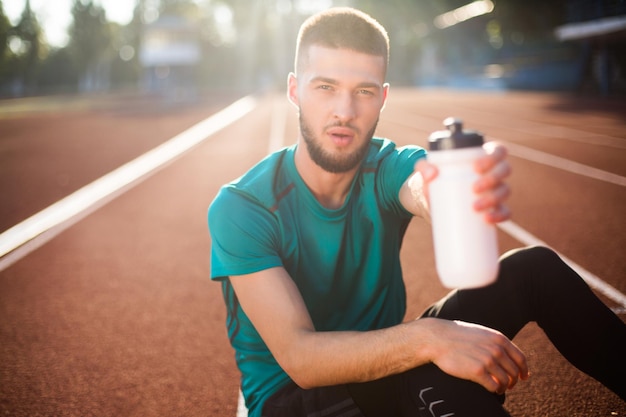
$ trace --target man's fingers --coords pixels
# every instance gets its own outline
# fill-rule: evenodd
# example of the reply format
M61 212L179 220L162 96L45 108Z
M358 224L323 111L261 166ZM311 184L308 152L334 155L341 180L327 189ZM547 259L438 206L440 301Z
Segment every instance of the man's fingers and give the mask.
M510 345L515 349L512 353L510 348L497 346L491 354L490 359L487 361L488 365L488 371L493 381L496 382L496 387L492 391L502 395L506 390L514 387L526 368L526 360L525 358L513 344ZM521 354L521 358L517 355ZM516 356L516 358L511 356Z
M511 217L511 212L508 206L501 204L492 209L489 210L484 213L484 217L485 221L489 224L496 224L505 221L509 220Z
M506 148L500 144L496 142L488 142L483 145L483 149L484 149L487 156L483 158L478 159L475 166L478 172L485 172L491 169L495 165L501 161L505 160L508 153Z
M469 379L480 384L488 391L500 394L504 393L511 384L511 380L517 378L512 378L510 374L501 365L501 364L494 360L485 360L487 361L481 362L473 377Z
M474 209L479 211L496 208L504 202L509 197L510 193L510 189L508 185L503 182L496 187L492 189L487 192L482 193L479 197L474 203Z
M503 181L511 174L511 168L506 158L507 152L505 148L492 141L484 145L487 155L477 160L475 164L475 170L481 176L473 185L473 191L479 196L474 204L474 209L478 211L484 212L485 219L488 223L493 224L510 219L510 212L508 208L504 203L510 194L510 187Z
M500 184L509 176L511 172L511 168L508 161L501 161L496 164L489 170L480 172L481 176L473 185L474 192L479 193L490 189L495 187Z
M512 389L517 383L519 379L527 379L528 375L528 367L525 355L524 355L519 348L509 341L507 346L503 350L501 359L499 363L507 375L507 379L499 379L501 390Z
M487 389L498 394L502 394L507 390L513 388L517 383L519 379L526 379L528 376L528 369L526 359L523 353L511 342L502 335L502 339L490 347L483 361L487 375L483 376L488 377L482 385Z

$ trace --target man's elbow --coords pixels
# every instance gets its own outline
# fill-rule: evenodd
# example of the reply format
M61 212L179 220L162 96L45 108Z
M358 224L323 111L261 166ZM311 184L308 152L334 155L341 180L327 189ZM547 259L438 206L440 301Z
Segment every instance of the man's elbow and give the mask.
M303 360L302 355L297 355L296 353L295 357L289 358L283 358L278 362L282 368L296 385L303 389L311 389L320 386L319 382L315 376L315 365Z

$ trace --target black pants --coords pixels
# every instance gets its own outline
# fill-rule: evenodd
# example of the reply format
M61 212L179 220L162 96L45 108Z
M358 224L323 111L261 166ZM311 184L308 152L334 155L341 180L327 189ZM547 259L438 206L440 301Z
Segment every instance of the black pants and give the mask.
M542 328L555 346L573 365L598 380L626 401L626 353L626 325L597 298L584 281L551 250L539 247L511 251L502 257L499 278L493 285L478 289L453 291L424 312L423 316L477 323L500 331L511 339L528 323L534 321ZM456 378L441 371L432 363L403 373L368 382L303 390L293 384L284 387L266 401L263 410L263 417L325 416L330 417L364 416L369 417L418 416L438 417L451 416L509 416L503 407L504 397L489 392L476 383Z

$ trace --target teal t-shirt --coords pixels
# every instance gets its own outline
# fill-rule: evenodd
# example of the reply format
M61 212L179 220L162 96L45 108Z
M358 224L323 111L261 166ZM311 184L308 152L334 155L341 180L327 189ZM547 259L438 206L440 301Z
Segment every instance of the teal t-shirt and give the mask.
M349 195L341 208L333 210L324 208L313 196L296 170L294 159L295 145L271 154L238 179L222 187L209 209L209 227L212 239L211 278L221 282L227 309L227 325L228 333L242 377L242 389L250 417L259 417L264 400L290 380L287 374L281 369L241 308L228 280L229 276L247 274L274 267L284 267L299 288L317 331L355 330L360 331L384 328L400 323L405 315L406 299L399 256L402 239L412 215L402 207L398 197L400 188L413 170L415 162L426 154L423 149L415 146L398 148L389 140L373 138L367 156L353 182Z

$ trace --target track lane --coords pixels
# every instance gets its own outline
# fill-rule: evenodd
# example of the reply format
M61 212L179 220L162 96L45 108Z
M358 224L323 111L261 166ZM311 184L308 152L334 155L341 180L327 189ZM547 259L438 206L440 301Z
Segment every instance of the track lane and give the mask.
M172 415L234 415L238 377L224 327L225 313L219 286L210 282L208 272L210 242L206 228L206 210L219 185L265 154L264 145L250 142L251 134L266 130L269 112L261 110L247 117L238 125L229 127L213 138L230 146L199 147L93 213L0 274L0 340L0 400L0 410L15 415L114 415L137 416Z
M0 411L12 410L13 415L59 414L74 415L235 415L238 377L223 326L224 312L218 285L208 282L208 238L205 219L206 207L221 184L237 176L267 153L268 141L258 138L269 131L275 101L269 99L238 125L234 125L68 230L20 262L0 274L0 313L9 319L0 325L0 338L11 343L1 345L2 356L13 360L0 366ZM518 342L529 355L536 375L509 395L507 402L521 416L552 415L607 415L623 406L600 386L563 363L538 329L531 327L521 334ZM516 215L538 224L540 237L549 222L554 222L555 238L565 229L574 229L560 211L545 202L524 215L529 200L548 197L567 183L567 189L558 191L569 210L567 192L576 191L578 178L512 158L520 184L524 185L524 197L513 203ZM411 223L403 250L409 297L408 318L418 315L422 308L446 292L436 280L428 227L418 222ZM437 114L427 123L405 128L381 123L381 134L407 142L441 127ZM570 241L571 251L589 252L589 241L598 245L606 240L606 230L625 230L619 221L592 232L586 241ZM601 250L604 263L613 265L607 276L613 281L620 281L620 260L612 247ZM284 144L293 143L296 126L295 111L287 106ZM610 195L617 194L617 210L623 202L614 188L594 192L595 182L588 200L606 199ZM502 232L498 233L503 251L520 244ZM598 207L594 204L572 214L574 219L583 218ZM537 196L537 191L556 174L553 188ZM538 169L541 173L530 191L527 181ZM395 102L391 101L383 116L394 116ZM607 219L601 214L595 220L602 225ZM424 253L419 260L414 253Z

